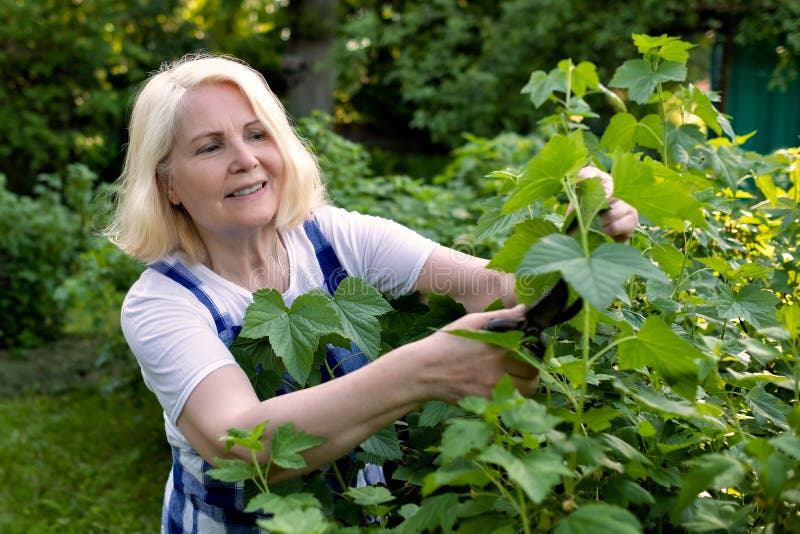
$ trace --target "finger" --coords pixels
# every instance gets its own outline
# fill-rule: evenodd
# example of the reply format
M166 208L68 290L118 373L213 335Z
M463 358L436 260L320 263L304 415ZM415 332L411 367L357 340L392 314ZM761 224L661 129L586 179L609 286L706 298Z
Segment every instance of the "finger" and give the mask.
M629 211L620 217L605 221L602 225L603 232L617 240L624 240L631 236L635 230L638 223L638 214L634 211Z
M609 174L593 166L585 166L578 173L578 178L582 179L595 178L600 178L602 184L607 198L612 198L614 186L613 177Z
M485 312L472 313L464 316L444 327L443 330L460 329L485 329L487 324L493 319L509 319L514 320L524 317L525 306L521 304L511 308Z
M521 379L529 380L538 376L538 369L531 365L511 357L507 357L503 367L508 374L514 377L517 377Z
M538 380L538 375L531 379L524 379L512 376L510 376L512 383L516 389L520 392L520 394L526 397L530 397L533 396L538 388L539 378Z

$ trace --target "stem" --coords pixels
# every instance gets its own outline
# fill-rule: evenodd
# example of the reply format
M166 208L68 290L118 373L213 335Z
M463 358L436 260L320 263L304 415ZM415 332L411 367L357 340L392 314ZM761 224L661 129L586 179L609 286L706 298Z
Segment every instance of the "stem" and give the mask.
M337 481L342 489L342 494L346 491L349 486L345 481L343 476L336 463L334 460L331 464L333 471Z
M628 336L616 340L597 352L594 356L590 358L589 362L590 366L594 364L599 358L607 352L619 345L627 341L634 340L638 338L635 336Z
M663 125L662 158L665 167L669 168L669 159L667 141L667 122L665 105L662 84L658 83L657 86L657 91L659 96L660 110Z
M589 332L590 328L590 306L587 301L583 301L583 325L581 338L581 342L583 369L583 375L577 404L576 405L576 418L573 424L573 432L577 433L583 428L582 419L588 388L587 376L591 365Z
M493 484L497 487L503 497L507 499L513 508L520 517L523 525L523 531L526 534L530 534L530 526L527 517L522 514L525 510L524 505L519 502L512 496L498 479L493 475L495 471L482 464L478 464L481 466L482 470ZM516 491L520 491L519 486ZM524 501L524 495L522 500Z
M265 493L269 493L269 487L267 481L267 474L271 465L271 461L267 463L262 473L257 457L256 452L257 451L251 450L251 454L253 462L253 464L258 475L258 480L255 481L260 490Z
M684 282L683 278L686 268L688 261L689 253L689 249L691 241L687 237L687 229L690 234L693 233L693 225L690 225L689 228L683 230L684 246L684 253L682 261L681 268L671 299L674 300L677 293L680 287Z

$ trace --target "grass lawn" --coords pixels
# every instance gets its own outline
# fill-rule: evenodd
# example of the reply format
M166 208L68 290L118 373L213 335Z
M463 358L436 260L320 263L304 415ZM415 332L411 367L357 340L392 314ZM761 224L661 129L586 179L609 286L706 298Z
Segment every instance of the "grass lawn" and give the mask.
M0 532L7 534L26 533L149 533L158 532L163 488L171 461L164 436L161 412L153 394L141 387L136 391L126 389L103 395L98 388L82 388L49 395L27 393L0 398Z

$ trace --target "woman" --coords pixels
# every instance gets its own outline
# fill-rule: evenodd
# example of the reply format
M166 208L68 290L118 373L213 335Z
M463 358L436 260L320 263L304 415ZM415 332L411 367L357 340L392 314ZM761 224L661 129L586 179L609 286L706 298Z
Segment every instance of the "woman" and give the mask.
M341 272L360 277L390 296L416 291L445 293L460 301L470 313L444 329L482 329L491 318L520 318L521 306L483 314L484 307L501 297L508 306L514 306L513 277L485 269L485 261L449 250L397 224L327 206L316 163L291 128L281 104L256 71L232 58L193 56L165 67L146 82L135 101L117 211L107 234L123 250L150 265L128 292L122 311L122 330L141 367L144 380L164 407L166 435L173 450L174 463L165 494L162 530L169 532L224 532L227 526L253 525L253 517L241 512L245 503L241 485L221 484L204 475L213 459L246 453L226 450L219 438L230 428L251 428L268 419L268 431L290 420L295 428L325 438L325 443L305 453L305 471L270 471L272 482L324 467L428 399L456 402L468 395L488 396L500 378L508 374L522 394L531 395L537 386L535 369L508 356L502 349L439 332L383 355L380 359L320 385L260 401L228 349L237 334L254 291L271 287L281 292L287 304L310 289L335 285ZM612 234L628 236L636 224L634 211L619 202L605 216Z

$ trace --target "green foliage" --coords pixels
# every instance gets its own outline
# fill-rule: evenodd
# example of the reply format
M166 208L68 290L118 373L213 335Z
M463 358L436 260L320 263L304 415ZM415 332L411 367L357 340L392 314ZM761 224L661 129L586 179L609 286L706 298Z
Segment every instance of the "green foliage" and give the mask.
M4 318L0 332L0 344L4 347L20 347L36 345L43 340L55 339L61 333L66 307L56 296L57 289L66 277L74 272L77 256L87 246L91 192L95 176L84 165L69 165L64 175L40 175L34 188L36 197L19 196L7 190L4 177L0 174L0 232L4 236L0 252L0 313Z
M800 515L800 329L797 256L800 230L800 148L763 156L742 151L725 117L715 110L713 97L682 86L688 43L666 36L633 35L642 59L624 63L611 78L637 105L616 115L599 137L582 125L591 110L572 99L602 89L591 65L566 61L551 73L533 74L528 87L534 104L552 102L552 114L541 119L555 132L541 151L520 168L494 173L496 198L485 205L483 233L503 243L490 265L517 274L518 279L543 284L543 274L554 272L566 279L583 309L572 321L543 333L550 340L543 359L532 358L518 333L451 332L506 347L539 369L541 393L524 399L506 379L498 384L491 399L466 398L456 408L430 402L399 425L403 455L388 488L345 491L336 512L309 499L276 510L269 528L293 533L292 521L303 521L310 531L349 530L543 532L748 531L790 531ZM592 223L605 204L598 179L578 179L578 170L590 161L614 171L616 195L641 210L642 224L629 243L614 243ZM381 322L385 349L416 338L459 313L458 306L432 295L426 306L401 298ZM356 526L344 507L380 515L377 521ZM261 328L253 306L250 328ZM571 219L575 221L574 232L563 234Z
M10 191L31 193L32 177L44 172L58 172L74 161L79 161L96 171L105 180L115 179L121 166L121 147L125 141L125 114L133 89L163 62L198 50L219 51L238 55L269 75L278 70L281 41L276 30L283 14L272 0L260 0L246 3L213 1L189 2L182 0L139 1L99 0L66 3L53 0L34 1L5 1L0 4L0 17L5 22L0 29L0 70L5 77L0 91L0 173L6 174Z
M485 180L485 174L497 166L516 166L527 160L540 146L540 140L535 136L527 137L511 134L501 135L494 139L470 138L470 142L455 151L453 161L441 174L434 178L434 184L407 176L374 176L370 154L363 147L336 134L331 131L331 117L318 113L299 120L299 132L309 143L319 160L332 203L347 209L389 218L401 223L438 242L473 252L486 250L495 244L469 235L469 230L481 213L483 201L497 188L493 180Z
M533 2L525 0L463 2L455 0L421 1L408 0L401 2L351 2L341 32L335 64L339 74L338 88L341 112L337 120L351 120L395 125L406 124L427 131L433 140L455 147L461 145L464 132L490 138L503 131L530 132L541 113L525 105L519 90L530 71L555 64L564 57L584 58L598 66L598 75L605 77L630 53L626 37L631 33L653 31L657 28L678 27L687 32L703 33L705 29L688 1L670 2L651 0L633 5L623 1L550 0Z

